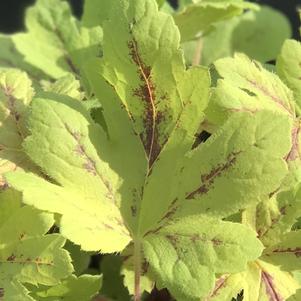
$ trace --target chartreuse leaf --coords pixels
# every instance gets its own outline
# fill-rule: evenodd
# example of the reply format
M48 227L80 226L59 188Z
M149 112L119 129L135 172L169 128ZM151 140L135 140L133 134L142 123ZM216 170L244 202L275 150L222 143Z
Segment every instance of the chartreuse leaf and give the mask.
M291 25L289 20L282 12L267 6L261 6L260 11L251 11L244 15L238 27L235 28L232 38L233 47L233 51L243 52L252 58L263 62L267 62L275 59L278 54L285 39L291 37L292 33Z
M290 273L282 271L279 267L272 265L258 259L255 263L250 263L245 271L241 273L229 275L225 275L219 278L216 283L215 288L207 298L206 301L220 301L231 300L231 297L235 296L243 290L243 300L248 301L261 300L259 301L285 300L294 294L300 286Z
M11 69L18 68L28 73L32 79L39 79L43 78L43 73L41 72L36 68L32 66L25 62L23 57L17 50L12 40L12 35L8 35L0 34L0 70L3 69Z
M291 26L285 15L278 11L270 7L262 6L259 11L249 11L244 14L222 22L216 25L214 30L213 30L203 38L203 43L201 63L207 65L211 64L216 60L224 57L231 56L236 52L242 52L244 53L253 59L263 62L274 60L278 55L285 39L290 38L291 34ZM194 49L197 46L193 45Z
M28 158L23 151L21 145L25 136L26 136L27 132L25 124L27 115L28 107L34 94L31 81L25 73L20 71L11 69L6 71L0 71L0 184L1 186L5 185L3 178L5 172L21 168L30 168L31 164Z
M97 138L105 153L104 156L109 155L105 132L94 123L88 114L79 103L75 103L73 99L58 100L54 99L41 99L34 99L32 106L32 114L29 122L32 135L26 141L24 146L30 156L57 184L51 183L33 174L18 173L9 176L15 184L17 189L24 192L23 198L26 203L34 205L41 209L62 214L61 224L61 232L72 241L81 245L83 250L100 250L104 252L121 251L130 240L129 234L122 220L118 206L120 199L117 189L121 185L121 181L116 173L111 170L107 163L99 158L96 147L91 143L89 135ZM65 140L63 145L60 139Z
M242 13L244 9L256 9L259 7L257 5L252 3L241 0L207 0L203 1L192 1L195 3L186 6L178 13L174 15L175 22L179 28L181 34L181 38L182 42L183 42L195 39L197 36L209 30L216 23L233 17Z
M251 60L243 54L238 54L231 58L219 59L215 64L216 68L222 79L219 79L209 106L207 109L207 116L209 123L213 129L218 125L222 124L228 117L238 112L244 111L251 112L258 112L264 109L274 111L289 116L293 123L291 135L292 147L285 157L289 167L290 172L282 184L281 190L288 190L293 187L299 182L301 177L300 158L300 121L296 113L297 108L292 91L283 83L277 75L272 72L265 70L260 63Z
M228 222L217 221L216 219L209 218L204 215L194 216L179 219L168 225L151 233L145 238L144 245L146 256L149 260L152 269L160 286L168 286L170 291L181 300L195 300L200 296L206 296L206 293L211 290L214 284L214 273L234 272L238 270L243 270L247 261L251 258L256 258L260 255L261 249L261 243L253 237L253 232L247 230L244 226ZM241 258L241 262L238 263L237 258Z
M10 185L23 193L24 202L43 210L58 213L62 216L60 226L62 234L86 250L93 250L105 253L120 252L132 241L134 268L137 288L144 262L148 262L150 275L154 274L160 286L168 288L177 300L198 300L206 296L214 286L215 273L240 272L250 260L254 260L260 255L262 248L253 231L238 223L224 222L207 214L223 217L230 212L234 213L246 206L248 197L252 199L271 193L279 186L287 171L283 158L291 148L290 134L292 126L289 116L275 112L265 111L254 114L244 112L234 117L213 137L190 153L208 101L210 81L207 69L198 67L186 70L180 46L180 37L172 17L159 11L155 0L116 0L116 4L105 0L103 5L112 4L107 20L103 24L103 58L93 59L86 66L84 72L102 106L107 132L93 121L81 103L67 97L50 95L37 98L32 102L29 126L31 134L23 145L26 152L48 177L45 179L31 173L20 172L8 173L6 177ZM200 277L202 270L207 277Z
M157 10L157 4L153 1L144 1L138 0L125 5L129 1L121 1L112 9L110 19L104 23L104 56L102 60L89 62L86 73L102 105L104 117L108 128L110 140L114 143L114 147L111 151L111 165L121 176L124 180L123 187L123 201L122 210L129 226L134 233L145 233L156 224L158 220L164 215L170 204L170 194L174 192L173 184L181 167L184 154L190 149L194 142L194 135L204 117L203 111L207 103L209 91L208 71L201 68L185 70L182 53L179 48L179 33L171 17ZM143 186L143 200L141 201L141 190ZM149 30L152 35L145 35ZM123 83L126 77L127 83ZM124 157L128 158L125 163Z
M54 82L44 81L41 82L43 90L45 91L63 95L66 95L71 97L75 99L82 100L85 94L81 91L80 82L70 73L65 76L59 79Z
M295 270L301 270L300 264L301 244L301 231L293 231L286 234L281 237L281 242L278 243L266 249L263 257L267 262L271 262L279 266L284 270L290 271Z
M293 94L279 78L277 75L264 69L258 62L252 61L246 56L242 54L237 54L232 58L227 58L221 59L215 62L215 66L222 79L218 80L211 103L207 110L207 119L214 124L221 124L232 114L239 111L256 112L264 109L273 111L288 115L293 119L295 118L295 106Z
M251 202L256 201L261 196L267 195L277 189L279 184L287 172L287 167L285 162L282 158L287 154L291 147L290 139L291 123L289 117L267 111L263 111L255 114L242 112L233 115L224 126L208 139L206 143L190 153L180 175L180 185L182 192L178 194L178 199L186 200L180 206L180 214L193 214L198 212L221 217L226 217L236 212L241 208L247 207ZM198 164L201 160L203 164ZM224 201L227 199L232 201Z
M68 254L62 247L65 243L65 239L59 234L44 235L54 223L53 214L43 213L29 206L21 207L20 202L20 196L17 192L10 190L0 193L0 261L1 265L0 276L0 285L3 301L8 301L35 300L27 296L28 292L21 283L27 283L35 285L39 284L51 286L57 284L60 280L69 276L73 270L71 263L71 259Z
M59 78L70 72L77 74L82 65L86 60L87 57L94 57L98 55L100 51L99 47L101 42L102 33L99 27L88 29L80 26L78 22L72 14L67 2L58 0L38 0L35 6L28 9L26 15L26 24L27 32L13 35L12 39L17 49L24 57L26 62L41 70L48 76L54 78Z
M21 284L17 281L13 281L9 279L1 279L0 288L0 295L1 301L9 300L10 301L37 301L30 296L29 295L29 290L28 290Z
M101 286L102 282L101 276L95 275L83 275L78 278L72 275L61 283L57 285L50 288L40 288L35 290L31 295L38 301L58 301L62 300L67 301L72 301L76 300L85 301L90 301L98 292Z
M256 217L256 230L259 236L263 242L267 245L273 245L279 243L283 240L283 236L290 232L293 226L301 215L300 204L301 199L300 196L300 187L295 188L297 189L293 189L279 193L277 196L263 202L258 205L254 214Z
M260 283L260 287L253 285L249 285L247 281L239 286L235 286L234 295L236 291L243 289L246 300L284 300L293 295L300 286L300 283L294 279L292 272L300 269L299 257L300 257L300 231L291 231L292 226L300 215L300 203L299 188L289 190L279 193L268 199L263 200L255 209L246 209L248 218L243 218L243 223L249 223L253 218L253 227L258 234L258 238L264 243L265 249L261 258L252 264L261 273L254 278ZM222 296L231 290L231 286L235 279L242 278L246 276L250 277L251 270L242 274L232 275L226 281L230 281L224 284L225 290L221 289L219 294ZM258 297L253 297L254 291ZM249 291L253 292L249 295Z
M298 112L300 115L301 97L301 70L300 66L301 62L301 46L300 42L293 40L287 40L284 44L281 53L278 57L276 67L277 65L277 72L280 77L294 93L296 103Z
M113 0L109 2L108 1L90 0L85 0L84 3L84 9L83 14L81 20L81 24L86 27L90 28L91 27L102 26L104 21L108 19L111 8L119 1L117 0Z

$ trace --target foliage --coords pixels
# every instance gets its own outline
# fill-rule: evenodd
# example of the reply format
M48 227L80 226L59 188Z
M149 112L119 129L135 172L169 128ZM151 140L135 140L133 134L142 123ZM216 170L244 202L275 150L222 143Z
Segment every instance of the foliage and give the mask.
M298 220L301 216L300 108L301 104L300 75L301 43L290 39L291 30L287 19L277 11L241 0L180 1L179 10L174 10L163 0L86 0L81 21L74 18L66 2L59 0L38 0L26 13L26 32L0 36L0 167L0 300L6 301L111 300L151 300L153 294L165 290L170 297L180 301L281 300L297 300L301 289L300 272L301 235ZM107 254L101 258L100 271L90 269L91 255ZM273 72L263 64L278 57ZM210 138L199 140L206 131Z

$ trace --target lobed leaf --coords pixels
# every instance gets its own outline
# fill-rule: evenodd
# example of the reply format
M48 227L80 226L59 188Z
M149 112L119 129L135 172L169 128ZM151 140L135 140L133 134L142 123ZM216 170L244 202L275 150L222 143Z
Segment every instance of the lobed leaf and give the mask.
M97 57L100 51L99 47L101 42L102 33L100 28L97 27L89 29L81 27L72 14L70 8L66 2L58 0L38 0L36 5L28 9L26 15L26 24L27 32L13 35L12 39L18 51L23 55L26 62L31 65L39 69L49 77L57 79L71 72L77 75L82 66L85 62L87 57Z
M3 174L8 171L23 168L31 169L32 165L22 149L21 145L27 133L26 124L25 126L28 110L28 108L34 94L31 81L23 71L13 70L0 71L0 185L5 187L5 182L3 178Z
M204 215L202 215L179 219L159 229L154 231L145 237L144 246L146 257L149 261L151 269L154 273L158 282L159 286L163 287L167 286L172 294L181 300L198 300L199 296L204 296L214 287L214 273L221 274L225 272L231 273L242 270L246 267L247 261L254 259L260 256L262 248L261 244L254 236L252 231L241 225L228 222L224 222L209 218Z
M119 197L117 191L120 181L119 177L110 168L107 163L99 158L96 147L91 143L90 136L96 137L99 141L103 140L104 144L100 143L106 155L110 155L106 146L106 135L100 127L94 123L82 106L71 99L63 98L59 101L55 99L40 99L33 100L30 122L31 136L26 140L24 147L34 162L42 167L43 171L53 179L55 183L49 182L33 174L15 173L7 174L7 178L14 187L23 192L23 198L26 203L35 206L40 209L58 213L62 215L60 224L62 233L75 243L80 244L83 250L100 250L104 252L111 252L120 251L129 243L130 238L118 208ZM60 143L62 138L65 144Z
M45 235L54 222L52 214L43 213L37 210L27 206L21 207L18 194L10 190L0 193L0 214L1 218L0 231L0 261L1 265L0 278L0 285L2 292L3 301L18 300L34 300L28 296L28 290L20 283L29 283L35 285L39 284L46 285L55 285L62 279L69 276L73 270L70 257L66 251L62 249L66 241L61 235L57 234Z
M295 105L292 92L287 88L277 75L264 69L260 64L255 61L251 61L249 58L242 54L237 54L232 58L219 59L215 64L216 68L222 79L219 80L210 106L207 111L208 115L208 120L217 124L221 124L230 115L238 111L257 112L264 109L282 113L287 115L294 119L295 117Z
M234 114L205 144L201 145L188 156L180 177L178 198L180 202L179 215L202 213L222 217L226 217L246 207L252 202L258 202L258 198L262 197L276 190L287 173L286 162L282 159L291 147L290 138L291 124L288 117L267 111L263 111L255 114L242 112ZM282 139L278 140L281 135Z
M218 22L229 19L237 15L242 14L244 9L252 9L256 10L258 8L257 5L245 1L239 0L215 0L213 1L209 0L204 1L193 1L193 3L188 5L184 7L184 9L174 15L175 22L179 28L181 34L181 38L182 42L183 42L195 39L198 35L202 35L206 31L210 30L213 25Z
M76 300L85 301L91 301L91 298L95 296L98 292L102 283L102 278L98 275L83 275L78 278L72 275L65 280L61 283L48 289L39 289L35 290L32 294L37 301L58 301L62 300L67 301L72 301Z

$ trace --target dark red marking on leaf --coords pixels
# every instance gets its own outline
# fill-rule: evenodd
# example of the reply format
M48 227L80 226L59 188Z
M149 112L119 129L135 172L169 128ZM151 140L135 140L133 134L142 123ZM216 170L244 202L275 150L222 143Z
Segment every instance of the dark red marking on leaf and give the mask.
M23 265L28 264L36 264L39 266L44 266L42 265L49 266L53 266L54 264L54 262L52 261L45 261L39 257L35 258L36 259L32 259L29 257L25 258L27 259L23 259L21 258L25 256L22 253L18 258L13 254L6 259L6 260L11 263Z
M266 288L266 292L269 298L269 301L282 301L286 300L277 292L274 282L273 284L273 277L268 273L264 271L262 271L261 274L261 279L264 284Z
M292 135L291 133L292 139L292 147L290 151L286 157L285 158L286 161L293 161L300 157L299 148L299 139L300 127L298 123L298 126L293 128L292 131ZM299 119L298 122L299 124Z
M110 199L111 199L115 202L113 195L113 190L110 184L98 171L96 166L96 162L87 154L85 147L81 144L82 134L75 131L72 131L70 127L65 123L64 124L65 128L69 134L73 137L77 144L75 150L76 153L80 156L86 160L87 161L83 164L83 168L88 171L87 172L92 174L94 176L98 176L106 188L108 192L106 196Z
M163 115L156 111L155 103L156 97L156 92L155 86L151 77L151 67L146 65L143 61L139 53L137 42L134 39L128 42L129 53L134 63L138 68L138 72L140 79L143 83L137 88L133 91L133 95L138 97L144 102L145 110L145 115L143 120L145 127L145 135L141 134L140 137L142 141L149 160L149 167L151 167L161 151L161 147L159 141L159 134L158 125L162 119Z
M26 233L24 232L20 234L19 239L20 240L21 240L25 237Z
M6 86L1 86L1 88L7 98L7 103L10 116L14 119L16 126L17 130L17 134L22 138L24 138L24 137L21 131L20 124L20 119L21 117L16 107L16 102L17 100L12 94L14 91L12 87Z
M12 255L10 255L7 259L7 261L11 262L15 261L16 257L13 253Z
M103 222L103 226L107 229L110 230L114 230L114 228L108 224L104 223Z
M190 239L193 243L195 243L200 240L202 239L199 234L193 234Z
M274 227L274 225L278 223L282 217L283 216L286 214L287 206L284 206L279 209L279 213L280 213L277 217L272 219L271 221L271 225L264 230L262 229L258 229L257 232L258 235L256 236L259 238L263 237L268 231ZM256 213L257 218L259 215L258 210ZM292 205L288 205L289 207Z
M226 282L226 281L228 277L223 277L224 276L220 277L220 278L216 280L215 285L215 286L208 299L210 299L217 296L222 288L225 286Z
M171 219L172 217L176 212L178 208L178 206L175 206L176 203L178 199L176 197L171 203L168 208L167 213L161 218L160 222L162 222L162 221Z
M291 117L293 114L291 108L288 108L283 100L276 95L272 94L267 88L253 80L251 80L247 78L246 80L254 87L259 90L266 96L269 98L281 108L288 112Z
M61 46L60 48L65 51L63 58L66 64L67 64L71 71L77 75L81 74L80 73L77 67L74 65L70 56L64 49L66 49L65 45L66 43L64 40L64 38L62 33L59 28L55 28L54 31L58 39L61 44Z
M142 275L146 275L147 274L149 267L149 263L145 260L147 259L144 259L141 267L141 273Z
M136 217L137 213L137 206L135 205L133 205L129 208L131 209L131 213L132 217Z
M201 176L201 184L197 189L190 193L186 196L186 199L193 199L198 195L206 194L210 189L217 177L221 176L223 172L224 172L233 166L233 165L236 161L237 157L241 152L234 152L236 153L231 153L228 157L226 163L222 164L219 165L211 170L208 174L202 175Z
M4 182L0 184L0 190L3 191L7 190L9 188L9 184L6 182Z
M280 249L276 249L271 252L275 253L289 253L293 254L297 257L301 257L301 247L295 247L297 248L292 248Z
M179 248L178 247L178 237L177 239L176 235L168 234L164 236L166 237L166 239L170 242L175 249Z
M224 242L216 238L214 238L210 241L212 242L214 246L218 246L222 244Z

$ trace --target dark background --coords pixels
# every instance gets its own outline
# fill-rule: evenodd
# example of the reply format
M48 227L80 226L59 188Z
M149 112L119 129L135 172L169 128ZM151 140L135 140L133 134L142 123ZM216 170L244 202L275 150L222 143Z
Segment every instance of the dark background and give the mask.
M1 0L0 7L0 32L4 32L9 33L17 31L23 29L23 21L24 11L26 7L33 4L36 0ZM278 9L284 12L289 18L293 26L294 34L295 38L299 39L299 28L300 24L299 17L297 13L297 6L301 6L301 0L250 0L253 2L265 3ZM82 9L82 0L68 0L72 5L74 12L78 16L80 16ZM177 5L177 0L168 0L175 6Z

